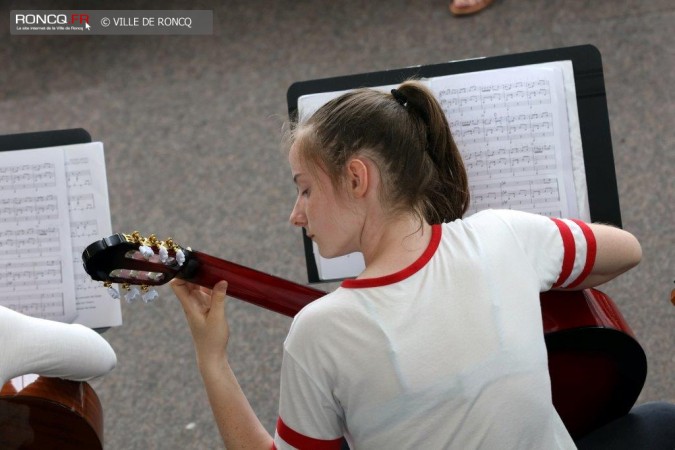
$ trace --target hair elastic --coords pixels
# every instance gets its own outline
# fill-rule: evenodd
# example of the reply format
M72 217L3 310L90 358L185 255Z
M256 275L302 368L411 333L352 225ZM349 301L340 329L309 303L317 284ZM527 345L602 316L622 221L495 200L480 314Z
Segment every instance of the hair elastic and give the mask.
M392 95L395 99L401 106L406 107L407 103L408 100L406 96L397 89L392 89L391 92Z

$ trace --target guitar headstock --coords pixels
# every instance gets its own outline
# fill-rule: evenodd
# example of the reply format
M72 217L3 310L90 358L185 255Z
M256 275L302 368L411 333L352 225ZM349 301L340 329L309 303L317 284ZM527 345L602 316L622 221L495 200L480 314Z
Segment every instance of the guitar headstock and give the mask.
M116 234L93 243L88 246L83 252L82 259L85 271L95 280L104 282L105 286L109 287L114 283L119 283L127 292L127 300L131 301L142 294L145 301L157 295L150 293L148 286L163 285L175 277L184 269L189 258L189 250L183 249L169 238L163 241L158 240L153 234L146 238L137 231L130 234ZM140 285L140 290L131 288L132 285Z

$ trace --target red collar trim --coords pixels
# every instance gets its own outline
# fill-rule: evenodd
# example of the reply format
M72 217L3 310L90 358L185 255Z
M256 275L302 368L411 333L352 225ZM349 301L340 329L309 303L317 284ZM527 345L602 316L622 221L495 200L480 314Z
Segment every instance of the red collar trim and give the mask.
M393 284L402 281L411 276L423 268L435 253L439 245L442 234L442 228L440 224L432 225L432 234L430 242L428 246L424 252L417 260L407 267L396 273L380 277L360 279L351 279L345 280L341 283L341 287L346 288L366 288L383 286Z

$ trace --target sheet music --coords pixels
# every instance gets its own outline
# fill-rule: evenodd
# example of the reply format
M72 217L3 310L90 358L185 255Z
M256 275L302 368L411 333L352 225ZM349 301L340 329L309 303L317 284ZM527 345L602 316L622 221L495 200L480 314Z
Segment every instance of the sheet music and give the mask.
M0 304L29 315L71 323L79 323L94 328L122 325L120 301L112 299L102 285L91 280L83 269L81 256L85 247L100 238L112 234L111 227L103 145L99 142L32 150L23 150L0 153Z
M75 293L69 223L68 202L63 153L43 149L0 152L0 304L28 315L60 321L71 322L76 317Z
M64 147L65 151L70 221L70 229L73 252L73 260L76 294L76 308L79 315L75 321L93 328L122 325L122 320L119 300L113 300L101 283L93 281L84 270L81 257L86 246L101 238L112 234L107 187L104 152L101 142Z
M485 208L512 208L550 216L573 217L590 220L583 153L577 110L572 61L558 61L547 63L430 78L421 81L430 88L441 104L467 169L471 195L470 208L465 217ZM320 278L325 280L346 278L358 275L364 268L363 255L353 254L331 259L321 258L315 244L313 250ZM299 116L303 121L324 103L346 91L306 95L298 99ZM387 91L397 86L383 86L375 88Z
M488 208L511 208L557 217L579 217L573 173L566 100L562 69L548 65L511 68L433 78L430 84L445 113L457 145L463 157L468 174L472 197L469 214Z

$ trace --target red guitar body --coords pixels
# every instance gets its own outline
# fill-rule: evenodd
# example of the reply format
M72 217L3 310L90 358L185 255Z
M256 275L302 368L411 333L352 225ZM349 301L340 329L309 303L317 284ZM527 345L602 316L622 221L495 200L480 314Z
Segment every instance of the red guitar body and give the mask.
M25 375L6 382L0 391L0 448L4 450L48 450L52 449L65 450L101 450L103 446L103 417L101 404L95 392L88 383L71 381L55 378L39 377L35 375Z
M646 356L629 326L612 300L600 290L588 289L581 291L551 291L541 294L541 302L545 337L548 353L554 405L573 438L578 438L599 427L629 412L640 394L645 381L647 370Z

